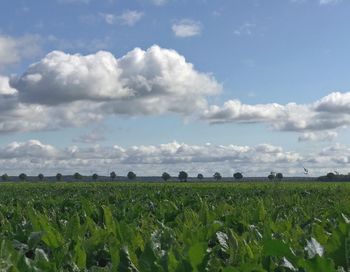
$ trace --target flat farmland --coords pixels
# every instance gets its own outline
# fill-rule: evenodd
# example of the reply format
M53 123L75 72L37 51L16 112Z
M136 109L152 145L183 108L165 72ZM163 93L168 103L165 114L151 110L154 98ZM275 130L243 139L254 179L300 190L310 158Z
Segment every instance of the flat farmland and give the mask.
M140 183L136 182L114 183L110 182L82 183L0 183L0 271L197 271L306 271L315 272L348 271L350 267L350 184L344 183L289 182L271 183L265 182L217 183Z

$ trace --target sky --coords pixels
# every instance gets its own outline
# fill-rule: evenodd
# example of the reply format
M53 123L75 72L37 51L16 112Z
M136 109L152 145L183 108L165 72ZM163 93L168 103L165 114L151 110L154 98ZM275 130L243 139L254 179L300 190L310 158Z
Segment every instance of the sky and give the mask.
M124 177L129 170L140 176L159 175L165 171L176 177L182 169L195 177L199 172L211 177L217 171L227 177L238 171L247 176L267 176L271 171L281 172L286 176L303 176L305 166L312 177L335 171L346 174L350 171L350 83L349 79L350 53L349 18L350 2L343 0L144 0L38 0L34 1L4 0L0 3L0 172L15 175L24 172L30 175L41 173L47 175L81 173L107 175L112 171Z

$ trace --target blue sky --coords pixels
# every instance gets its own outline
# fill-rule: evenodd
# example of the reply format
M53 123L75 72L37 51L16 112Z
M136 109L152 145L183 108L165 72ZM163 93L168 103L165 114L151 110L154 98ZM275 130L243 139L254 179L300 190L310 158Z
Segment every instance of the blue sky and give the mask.
M308 167L315 176L330 171L349 172L349 149L350 99L348 74L350 39L348 34L350 2L338 0L275 0L268 1L248 0L213 1L159 0L120 1L116 0L79 0L23 1L5 0L0 3L0 132L0 150L6 155L0 156L0 167L4 173L15 174L25 170L32 175L40 171L49 175L57 172L70 173L77 169L83 173L96 172L105 173L107 169L114 169L122 175L130 169L137 169L141 175L156 175L165 169L173 175L184 169L195 175L199 170L209 176L219 169L224 175L230 175L238 169L243 169L250 176L265 175L272 171L282 171L287 175L303 175L302 166ZM100 157L92 154L98 150Z

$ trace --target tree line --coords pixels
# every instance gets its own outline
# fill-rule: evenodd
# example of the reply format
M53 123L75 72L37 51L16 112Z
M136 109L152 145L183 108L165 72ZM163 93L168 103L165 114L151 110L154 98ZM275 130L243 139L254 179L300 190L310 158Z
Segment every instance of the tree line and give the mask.
M270 180L283 180L283 173L276 173L272 172L266 177ZM177 178L180 182L187 182L188 178L188 173L184 171L180 171ZM161 177L165 182L173 178L169 173L163 171ZM130 180L135 180L137 177L133 171L129 171L126 176ZM232 175L235 180L239 180L243 179L243 175L241 172L237 172ZM17 178L21 181L25 181L29 178L25 173L21 173ZM219 172L215 172L213 176L212 176L215 180L220 181L223 177ZM84 176L77 172L72 175L75 180L80 180L84 178ZM110 180L115 180L118 176L114 171L110 173ZM1 176L2 181L9 181L10 177L6 173ZM62 181L63 177L62 173L57 173L55 177L57 181ZM42 181L46 178L41 172L37 177L38 181ZM98 180L99 176L96 172L91 177L94 181ZM200 173L197 175L197 179L201 181L204 179L204 175Z

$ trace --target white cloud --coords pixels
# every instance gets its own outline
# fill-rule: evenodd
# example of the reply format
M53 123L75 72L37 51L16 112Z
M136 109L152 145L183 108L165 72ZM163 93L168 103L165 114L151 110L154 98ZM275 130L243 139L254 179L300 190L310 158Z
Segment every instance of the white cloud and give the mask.
M103 17L106 23L113 25L113 24L117 24L131 26L135 25L138 21L140 21L144 14L144 13L139 11L133 10L125 10L121 15L117 15L108 13L106 14L101 14Z
M202 28L201 23L197 21L195 21L188 19L184 19L177 22L173 23L172 28L173 33L178 37L183 38L195 36L197 36L201 34Z
M316 133L312 132L308 132L304 133L298 137L298 141L300 142L315 141L331 141L335 140L336 137L337 139L338 134L337 132L331 131L327 131L325 132L318 132Z
M17 90L11 87L9 81L11 80L7 77L3 76L0 75L0 96L3 95L13 95L17 93Z
M0 70L9 65L15 64L19 62L24 58L30 58L39 54L41 50L39 44L39 37L34 35L26 35L19 37L14 37L0 34Z
M207 105L206 97L218 94L222 87L211 75L198 72L186 59L175 51L153 46L145 51L137 48L118 59L108 52L99 52L95 54L84 56L78 54L72 55L57 51L52 52L40 61L31 65L23 75L12 80L10 89L14 92L10 98L0 97L0 103L7 106L0 109L0 132L27 131L54 129L71 126L81 126L87 123L99 121L110 115L153 115L175 113L184 116L190 116L205 109ZM5 91L9 92L8 86Z
M221 107L214 105L210 106L204 112L201 118L214 124L223 123L266 123L276 130L289 131L297 131L301 132L329 130L348 125L350 125L350 93L344 93L334 92L310 104L303 104L289 103L285 105L281 105L276 103L251 105L241 103L239 100L230 100L224 103Z
M29 67L25 74L20 77L17 82L13 83L15 87L19 90L20 99L25 102L43 104L56 104L81 100L90 100L101 101L109 99L121 98L130 95L128 89L124 88L120 76L122 72L117 65L117 61L111 53L102 51L92 55L82 56L78 54L74 55L70 55L59 51L55 51L48 54L45 58Z
M0 149L1 154L0 158L2 159L25 158L35 159L36 157L53 159L58 157L59 151L54 147L50 145L46 145L37 140L30 140L26 142L13 142L1 148Z

